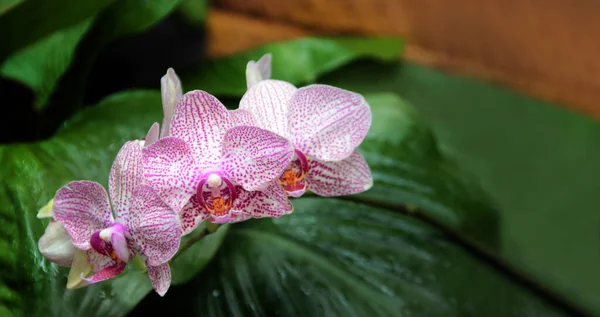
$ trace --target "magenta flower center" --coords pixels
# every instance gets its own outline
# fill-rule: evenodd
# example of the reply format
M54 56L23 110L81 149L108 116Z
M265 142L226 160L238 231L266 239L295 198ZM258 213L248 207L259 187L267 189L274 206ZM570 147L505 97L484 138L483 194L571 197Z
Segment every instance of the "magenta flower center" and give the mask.
M125 227L119 223L115 223L110 227L94 233L90 240L90 244L93 250L105 256L112 258L114 261L127 263L129 259L129 251L126 239L124 235Z
M306 185L303 181L305 177L309 170L309 166L308 161L305 155L299 150L295 149L295 153L293 158L286 169L278 180L279 184L283 187L286 192L293 195L294 192L302 192L306 190Z
M198 185L197 190L197 195L199 203L215 218L221 218L225 221L228 220L223 218L229 218L230 216L229 212L233 206L234 202L237 197L237 193L234 184L227 178L222 176L217 173L210 173L205 175Z

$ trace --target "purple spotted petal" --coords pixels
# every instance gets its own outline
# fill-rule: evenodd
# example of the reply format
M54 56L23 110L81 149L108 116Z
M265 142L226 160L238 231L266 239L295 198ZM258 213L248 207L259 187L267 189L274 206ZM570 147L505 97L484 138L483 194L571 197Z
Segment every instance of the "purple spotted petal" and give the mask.
M63 187L57 191L54 201L54 219L60 223L71 238L74 245L78 248L85 250L90 249L90 239L94 232L101 230L112 225L113 219L107 194L103 187L97 183L89 181L74 181Z
M172 137L167 137L156 142L147 148L143 149L143 163L146 179L147 181L166 204L168 204L174 212L179 212L195 192L199 179L198 171L196 169L191 147L184 141L180 139Z
M235 212L237 213L232 213L230 217L229 223L234 223L244 221L248 219L252 218L252 214L248 212Z
M255 126L256 124L255 120L253 116L249 111L242 109L238 109L234 110L229 111L232 121L234 127L239 126Z
M232 215L241 214L250 214L253 218L276 217L291 213L293 211L293 207L282 187L276 182L271 182L263 191L251 191L239 190L238 194L238 198L234 204L232 211L231 210ZM230 222L244 220L244 216L231 216Z
M309 161L310 167L305 179L309 189L318 195L323 196L336 196L353 194L363 192L371 188L373 184L373 180L370 169L362 155L358 151L354 151L349 157L341 161L331 162L321 161L314 159Z
M131 216L126 224L128 236L137 246L140 253L150 265L156 266L164 263L171 259L178 249L182 233L181 226L176 213L163 202L150 186L144 185L140 185L135 192L131 212Z
M157 141L159 138L159 129L160 129L159 125L156 121L151 127L148 132L144 140L144 147L146 147Z
M235 181L245 189L250 191L262 188L270 182L280 177L283 172L287 167L294 155L294 147L288 140L270 131L256 127L245 126L241 126L230 129L226 134L223 144L223 169L231 179Z
M186 206L183 209L180 215L182 230L184 235L188 234L198 227L201 222L210 217L210 213L206 209L202 207L197 198L197 195L193 195Z
M204 173L211 170L216 170L220 168L221 154L221 144L226 131L232 127L232 121L229 113L222 103L213 96L203 91L196 90L185 94L177 105L176 111L172 121L171 131L171 135L187 142L192 150L193 155L200 170Z
M87 258L88 262L92 267L93 272L98 272L116 264L117 262L110 257L99 253L94 250L88 250L87 253Z
M82 278L86 283L91 284L103 281L114 277L120 274L126 268L126 263L122 262L117 262L112 265L103 269L103 270L97 272L89 278Z
M290 134L288 114L289 110L289 102L293 94L297 91L296 87L289 83L277 80L265 80L256 84L247 91L241 99L239 108L246 110L252 113L256 121L257 126L274 132L284 137L288 138Z
M181 83L178 77L172 68L168 68L166 75L161 78L161 89L163 108L163 115L162 130L160 134L160 138L166 137L170 135L170 130L171 122L177 103L181 99L182 95L182 90Z
M326 161L335 161L344 159L349 156L362 141L366 135L371 124L371 112L369 106L363 97L359 94L327 85L312 85L299 89L290 100L289 115L291 135L290 139L297 148L305 154Z
M154 289L160 296L164 296L170 286L171 282L171 273L170 268L168 263L157 266L147 266L148 270L148 275L151 280Z
M126 142L121 148L114 161L111 170L109 178L109 191L116 218L124 220L128 217L133 192L136 187L144 181L142 158L142 150L143 142L135 140Z
M258 61L250 61L247 63L246 72L247 88L249 89L257 83L263 80L270 79L271 75L271 65L272 55L268 53L261 57Z

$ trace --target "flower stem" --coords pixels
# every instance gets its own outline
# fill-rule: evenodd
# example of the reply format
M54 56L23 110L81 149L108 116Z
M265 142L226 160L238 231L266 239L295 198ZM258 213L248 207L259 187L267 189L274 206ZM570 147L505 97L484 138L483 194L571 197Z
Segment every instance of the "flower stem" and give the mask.
M192 246L196 242L200 240L206 236L217 231L221 224L215 224L207 222L204 227L200 230L198 230L189 235L187 239L183 240L180 245L179 249L175 255L171 260L172 261L174 260L182 253L188 248Z

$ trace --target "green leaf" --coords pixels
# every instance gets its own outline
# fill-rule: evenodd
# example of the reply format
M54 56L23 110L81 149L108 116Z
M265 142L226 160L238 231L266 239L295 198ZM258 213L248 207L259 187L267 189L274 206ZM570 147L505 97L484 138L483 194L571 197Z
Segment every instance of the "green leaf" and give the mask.
M38 110L46 103L49 96L53 92L58 81L67 69L71 62L77 45L90 27L92 19L87 19L75 25L58 31L41 40L13 55L5 61L0 68L0 74L5 77L13 79L31 88L36 95L35 106Z
M5 30L0 36L0 65L9 56L17 51L54 32L74 25L94 15L111 4L114 0L91 0L87 1L71 0L58 0L54 1L38 0L28 0L21 3L7 11L5 14L0 15L0 30ZM5 31L10 29L10 33Z
M179 71L185 90L201 89L216 95L241 96L246 91L245 72L246 64L251 60L256 60L266 53L272 53L272 78L283 80L296 84L300 84L315 81L318 76L331 71L354 60L361 58L369 58L386 61L397 59L403 51L404 43L400 38L329 38L306 38L297 40L269 44L254 50L229 57L214 60L195 68Z
M124 275L111 281L76 290L65 290L67 269L57 267L44 259L38 251L37 242L47 223L36 218L37 211L54 196L56 190L70 181L84 179L96 181L106 186L112 161L124 141L142 138L151 124L162 116L160 91L136 91L114 95L70 120L56 136L44 142L28 144L4 145L0 147L1 166L0 217L0 270L12 273L0 275L0 312L5 309L18 316L123 316L152 288L147 276L131 269ZM172 266L180 282L199 271L206 264L221 242L227 228L223 228L202 240L173 261ZM193 254L193 250L205 252L201 255Z
M371 107L373 115L372 127L360 148L374 175L375 187L363 194L351 197L353 199L398 209L405 208L409 212L419 215L493 248L497 248L499 221L498 210L494 209L486 195L479 186L465 176L453 162L445 158L439 151L432 132L416 112L414 108L395 94L383 94L365 95Z
M174 9L178 5L181 0L156 0L152 1L144 0L122 0L109 8L99 16L98 27L100 42L107 42L122 37L140 32L148 28L159 21Z
M158 22L173 10L180 0L157 0L153 1L141 0L121 0L108 8L97 16L90 31L82 40L78 48L77 57L73 62L70 70L61 81L46 111L53 118L60 122L67 118L81 106L86 85L86 78L97 55L105 46L116 40L145 30Z
M471 79L448 74L415 64L387 65L363 62L339 70L321 79L322 82L365 93L376 93L382 91L393 91L408 99L433 126L446 151L459 158L462 165L473 173L498 205L502 221L499 254L510 263L536 279L547 288L554 290L569 300L600 315L600 241L598 237L600 196L597 181L600 171L600 126L597 121L569 110L563 106L534 99L505 88Z
M195 279L184 287L175 288L161 301L156 300L156 296L149 296L129 317L166 314L174 307L189 307L187 316L441 316L487 316L491 317L542 316L567 316L550 303L546 302L454 244L442 233L418 220L406 215L357 203L328 198L302 198L294 201L296 211L291 215L272 220L255 220L233 225L214 262Z

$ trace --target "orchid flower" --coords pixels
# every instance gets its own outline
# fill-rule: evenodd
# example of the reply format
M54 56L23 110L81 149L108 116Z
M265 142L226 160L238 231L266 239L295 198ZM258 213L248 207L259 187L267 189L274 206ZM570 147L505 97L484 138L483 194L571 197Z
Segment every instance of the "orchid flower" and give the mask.
M269 71L259 71L255 63L250 62L247 67L247 81L249 88L241 100L239 109L251 112L257 126L271 131L290 140L294 146L294 158L278 180L290 197L301 197L308 188L320 196L334 196L358 193L368 190L373 184L371 172L364 158L356 149L364 139L371 124L371 113L369 105L360 94L326 85L311 85L299 89L287 82L265 78L261 74L270 74L270 65L261 67ZM256 82L256 78L264 79Z
M154 288L162 297L169 288L171 276L168 262L178 250L181 236L181 228L177 214L166 205L144 181L141 167L143 141L128 141L120 150L113 164L109 178L109 190L116 217L114 219L106 191L100 184L89 181L74 181L58 190L54 200L54 217L64 228L76 248L86 251L89 263L94 267L93 276L82 278L89 284L99 282L116 276L124 270L128 261L138 252L144 259Z
M54 200L52 199L45 206L41 208L37 215L38 218L50 218L50 222L47 227L44 233L38 242L38 247L43 256L57 265L71 267L68 277L67 284L67 289L72 289L82 287L88 285L82 280L81 276L91 274L92 268L88 261L86 252L78 249L72 243L70 238L60 223L56 222L53 217L53 206Z
M147 181L164 201L175 211L181 211L181 218L184 235L189 233L198 226L200 222L210 217L213 223L224 223L242 220L248 217L276 217L292 212L293 208L282 188L275 182L289 163L293 155L293 147L289 141L269 131L252 126L244 126L253 117L244 110L229 111L213 96L205 92L197 90L185 94L178 103L171 124L171 136L162 139L145 148L143 152L144 169Z

